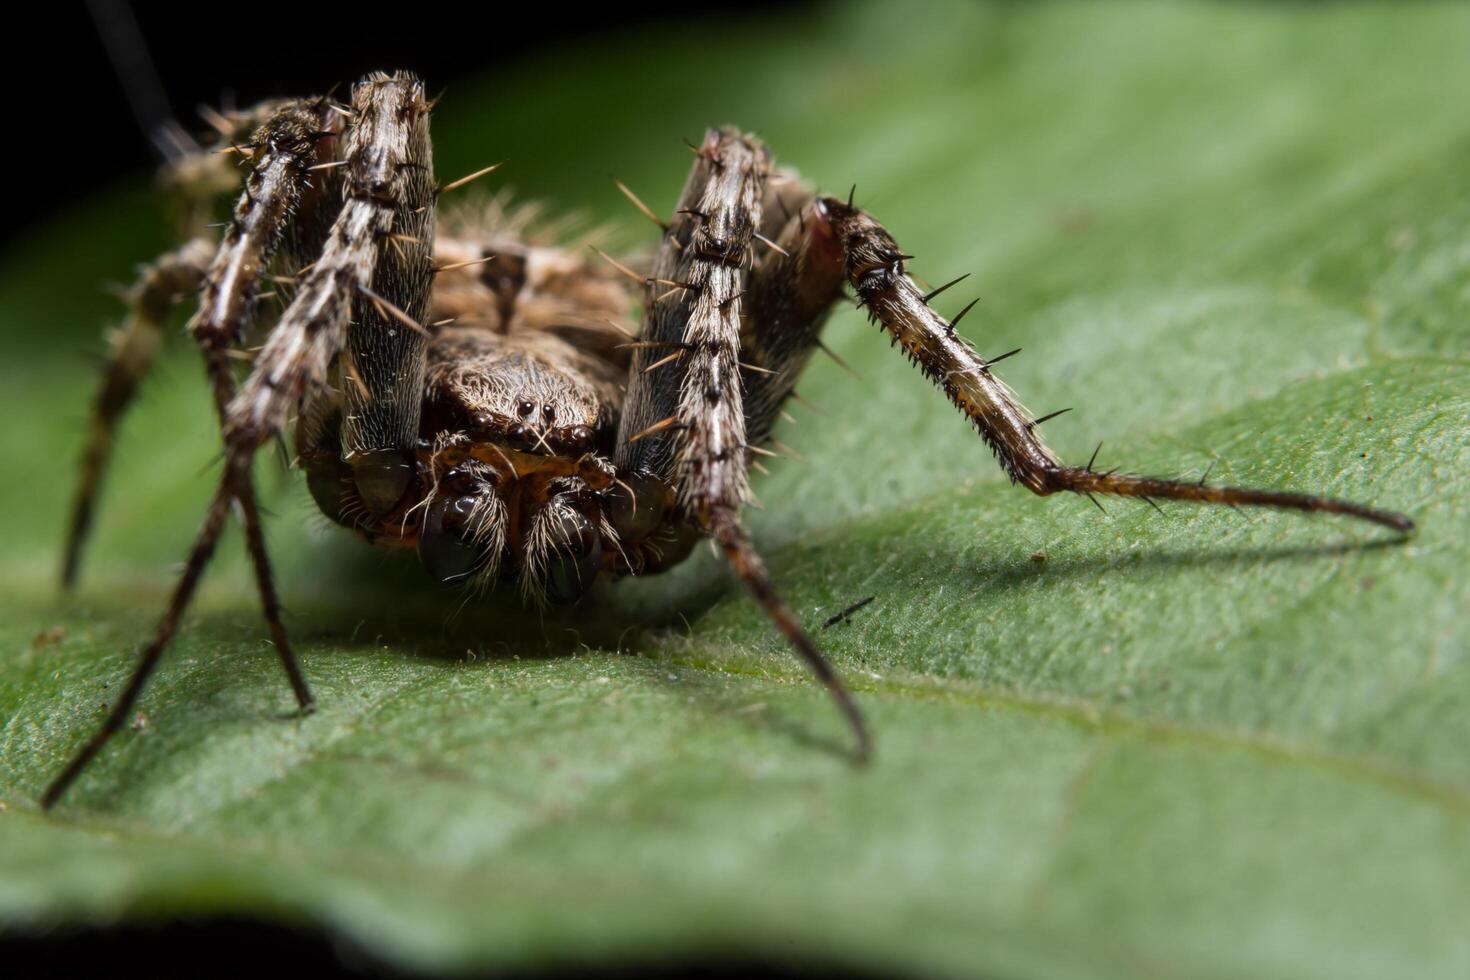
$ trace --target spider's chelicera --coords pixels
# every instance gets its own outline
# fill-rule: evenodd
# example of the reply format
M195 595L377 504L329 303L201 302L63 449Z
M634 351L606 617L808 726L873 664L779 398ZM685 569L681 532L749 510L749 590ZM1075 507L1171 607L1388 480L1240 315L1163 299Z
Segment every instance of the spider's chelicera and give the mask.
M63 575L72 584L116 424L152 359L178 296L198 295L189 330L203 356L224 436L224 470L165 616L105 723L42 796L50 807L127 718L193 594L233 505L238 505L268 627L302 709L313 703L281 621L250 472L253 455L296 420L294 444L313 497L325 516L384 546L415 549L429 575L445 583L512 581L532 601L574 601L598 578L655 573L682 561L699 538L709 538L840 706L865 758L870 736L851 696L775 589L741 525L749 472L770 449L772 427L844 289L973 424L1013 480L1041 495L1060 491L1344 513L1407 533L1413 523L1401 515L1316 495L1222 487L1064 465L1039 437L1038 424L991 370L1004 355L985 359L929 303L950 284L925 292L906 272L907 257L877 220L848 201L818 195L753 137L732 129L711 130L695 148L692 172L668 222L634 200L663 230L650 268L558 244L524 207L441 212L433 178L425 90L414 75L372 74L357 85L347 106L326 98L279 102L215 120L218 146L175 162L165 174L192 206L196 236L146 267L131 294L129 322L117 335L95 407ZM243 188L223 234L205 234L201 217L225 186L226 160L243 170ZM239 350L255 330L266 338L254 357ZM240 384L235 360L253 361Z

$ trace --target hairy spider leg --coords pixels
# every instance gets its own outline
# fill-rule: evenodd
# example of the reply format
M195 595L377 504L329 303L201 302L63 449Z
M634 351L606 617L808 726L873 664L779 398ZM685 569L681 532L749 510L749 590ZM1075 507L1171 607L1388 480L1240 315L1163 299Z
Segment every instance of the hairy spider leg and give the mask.
M865 211L828 196L815 202L806 221L813 236L827 237L841 253L843 277L869 315L973 423L1012 480L1041 496L1064 491L1091 496L1098 494L1137 498L1152 504L1156 498L1233 506L1255 506L1346 515L1406 533L1414 529L1413 521L1405 515L1315 494L1208 485L1202 481L1186 481L1095 470L1092 462L1083 467L1064 465L1036 432L1038 425L1059 413L1033 418L983 359L954 328L961 315L947 321L928 306L927 295L904 270L907 259L889 233Z
M236 393L235 377L229 362L230 347L242 342L261 279L275 252L285 243L293 258L319 253L327 226L321 215L326 203L340 190L334 167L318 173L312 169L326 155L335 154L342 131L342 115L325 99L291 102L272 115L251 141L251 169L202 288L198 311L188 327L202 354L222 432L229 423L228 408ZM265 619L301 711L310 711L315 703L288 638L270 565L250 465L244 465L234 475L233 492L240 514Z
M1320 495L1209 485L1205 483L1096 471L1091 460L1086 467L1065 466L1035 432L1038 425L1060 413L1033 419L990 366L1015 351L986 361L954 328L969 307L946 321L928 303L960 279L925 293L905 271L905 256L889 233L869 214L836 198L822 197L795 209L775 238L777 247L756 265L749 292L751 316L743 358L766 369L763 377L747 381L747 403L759 407L748 415L751 431L765 437L810 351L831 305L841 298L844 284L853 287L861 306L973 423L1011 478L1041 496L1062 491L1132 497L1151 503L1157 498L1239 506L1257 506L1344 514L1407 533L1415 525L1404 515Z
M275 109L249 141L232 150L251 164L238 203L217 247L199 238L149 267L133 294L130 321L114 347L97 401L67 545L63 577L65 586L74 583L101 476L119 417L147 369L167 321L181 294L199 292L199 310L188 326L203 358L221 425L236 386L229 362L231 346L242 342L262 276L283 237L290 236L295 252L319 250L321 234L312 230L323 222L310 220L320 208L323 184L332 183L330 170L312 182L310 169L321 153L333 150L341 129L341 116L323 100L290 102ZM285 631L265 545L253 483L248 468L239 476L234 489L264 615L274 644L301 709L310 710L313 701ZM302 239L316 239L314 249Z
M118 426L154 361L179 296L196 292L206 273L215 246L207 239L199 238L161 256L144 268L126 296L128 311L122 327L113 332L90 413L87 438L81 459L63 554L61 582L64 589L71 590L79 576L82 554L91 530L101 486L114 447Z
M63 553L62 587L69 590L75 585L119 425L154 362L170 318L181 299L212 281L211 289L234 298L221 314L234 326L231 335L237 343L249 319L258 281L284 227L288 232L287 250L299 254L306 249L294 248L304 232L316 232L309 215L328 209L311 209L312 183L297 177L283 187L272 166L309 154L312 143L340 135L342 120L340 108L324 99L271 102L227 116L211 112L209 117L224 143L224 149L190 152L169 163L161 180L185 213L182 225L187 244L166 253L144 267L125 297L129 309L122 328L114 332L94 401ZM245 186L226 229L224 243L215 243L202 217L224 192L239 193L241 182L234 166L245 162L250 167ZM249 215L265 215L284 223L304 202L307 212L235 248L232 266L220 265L230 239L240 237ZM317 198L328 187L337 186L332 169L324 169L315 179ZM287 202L284 212L263 199L273 193ZM211 297L199 296L202 308Z
M242 153L252 163L233 216L217 248L199 239L184 248L202 250L202 261L195 261L189 271L192 283L159 296L148 322L157 335L183 292L199 292L199 310L188 326L201 352L222 427L236 386L229 364L230 345L241 341L261 277L298 207L319 135L310 103L292 103L274 114ZM248 464L238 467L232 459L208 510L185 569L166 612L124 692L99 731L46 790L42 806L51 807L124 722L174 630L215 547L232 499L238 503L265 620L301 710L310 710L313 700L285 631L263 537ZM89 511L97 483L92 466L86 466L77 501ZM75 521L68 543L68 568L73 574L81 536ZM111 370L98 405L108 404ZM141 317L135 316L129 326L130 331ZM94 458L90 444L86 460Z
M770 213L753 218L768 249L754 262L742 299L747 315L741 329L740 366L743 370L744 420L749 452L770 439L774 423L815 347L826 319L847 284L857 293L859 303L973 422L1011 477L1042 496L1060 491L1134 497L1154 505L1154 498L1240 506L1258 506L1345 514L1406 533L1414 522L1404 515L1318 495L1222 486L1093 470L1095 458L1084 467L1064 466L1035 431L1051 415L1033 419L989 366L1009 354L986 361L953 329L968 307L950 322L938 316L927 303L959 280L925 292L905 273L906 257L886 230L862 210L833 198L817 198L793 175L773 175L765 200L781 209L783 222ZM714 508L710 517L722 527L706 526L781 629L830 687L830 669L769 587L768 578L729 508ZM678 414L668 440L699 420ZM654 276L678 282L692 278L679 269ZM665 329L660 338L649 350L666 347L673 334Z
M413 481L425 378L428 329L424 324L432 290L436 203L428 125L428 106L420 85L401 89L394 99L370 99L354 105L354 130L362 146L375 148L348 160L348 191L343 210L349 228L355 220L372 229L372 236L361 241L360 255L349 259L359 295L347 330L342 358L344 407L341 432L343 459L352 470L360 499L375 516L393 511Z
M615 461L620 470L639 476L652 475L676 485L682 515L714 540L739 578L835 700L854 736L859 758L868 758L872 744L865 721L848 689L782 600L740 522L740 510L749 495L748 475L749 455L740 368L740 324L754 237L758 233L771 162L769 154L758 142L731 129L709 131L701 145L675 215L665 231L646 291L644 328L633 361ZM680 350L684 356L669 361L669 350Z
M51 808L123 724L174 633L216 546L231 501L235 499L257 449L279 435L306 391L327 385L329 369L343 348L354 305L370 300L376 265L394 252L391 236L398 212L433 204L411 196L408 162L427 160L427 108L420 80L404 73L370 75L353 90L351 119L343 141L346 152L344 200L331 225L319 257L302 279L298 291L271 333L248 378L225 410L225 469L166 611L124 690L95 735L43 793L42 807ZM390 125L365 125L364 120L391 119Z

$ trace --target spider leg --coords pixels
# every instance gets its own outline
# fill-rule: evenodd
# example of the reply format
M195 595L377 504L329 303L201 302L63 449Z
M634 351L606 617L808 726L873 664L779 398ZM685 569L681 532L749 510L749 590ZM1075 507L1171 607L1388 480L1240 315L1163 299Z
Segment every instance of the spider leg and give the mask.
M128 294L128 314L123 326L113 334L99 389L93 401L87 439L80 466L80 474L70 514L61 577L63 589L73 588L80 570L82 552L91 529L101 485L111 454L119 423L151 367L164 336L166 325L179 296L195 292L207 269L213 247L210 242L200 237L162 256L143 269L138 280Z
M262 349L248 378L225 408L225 469L168 606L129 681L99 730L42 794L42 807L52 806L123 724L177 628L216 546L231 501L238 498L256 451L279 434L302 398L326 385L331 364L347 343L348 321L355 303L370 292L380 247L386 249L396 213L419 205L405 191L404 174L414 171L406 163L427 158L426 108L421 82L408 75L371 75L354 89L351 123L344 140L346 155L345 201L327 233L324 247ZM385 114L398 124L383 124Z
M763 147L733 131L723 130L708 133L662 243L646 286L645 323L633 363L620 427L617 465L634 471L669 476L678 489L680 504L701 527L709 528L714 509L738 512L749 492L745 463L745 431L738 363L741 310L753 233L759 224L769 157ZM685 355L653 371L648 369L676 348Z
M855 736L859 757L866 759L872 747L866 724L849 691L780 597L740 522L740 510L749 494L747 475L748 453L740 371L740 319L754 237L760 226L770 162L769 152L753 140L731 129L707 133L673 219L666 231L647 286L644 330L634 355L615 459L620 470L673 482L682 514L717 543L733 570L832 696ZM683 354L669 361L671 349Z
M41 798L42 809L50 809L106 744L126 723L136 701L176 629L218 541L232 498L230 480L221 482L211 502L186 564L184 572L173 593L166 611L156 628L152 639L141 655L128 683L112 706L102 725L47 787Z
M399 503L412 480L425 381L428 329L424 326L434 273L435 195L428 127L428 106L421 82L411 76L374 75L354 93L354 142L364 151L349 155L346 196L338 226L354 233L353 245L336 257L339 276L353 279L354 316L347 330L343 364L345 403L341 435L344 461L352 468L362 502L377 515L387 513Z
M814 198L812 190L794 175L777 173L772 178L765 215L762 233L768 245L758 250L746 296L747 319L742 327L741 352L747 431L751 445L766 444L784 403L819 342L819 336L841 288L841 270L824 261L820 242L808 242L808 219Z
M168 200L181 237L201 235L216 221L221 201L235 195L240 187L239 163L252 157L256 136L294 100L275 99L237 110L219 110L203 105L199 111L212 130L201 143L166 162L157 174L157 183Z
M222 431L228 424L228 407L237 390L229 359L231 346L242 341L259 284L275 252L289 236L291 252L314 254L321 246L321 214L328 188L337 188L332 169L314 181L311 168L324 153L334 151L341 134L342 118L325 99L287 103L272 115L251 140L252 167L203 285L198 312L188 326L203 358ZM250 467L246 464L234 477L234 498L240 514L263 615L301 711L310 711L314 702L286 633L268 556Z
M261 276L285 231L299 254L303 238L321 238L309 216L322 211L323 188L334 183L332 170L313 183L305 171L315 150L328 150L341 130L342 116L325 100L268 103L229 118L215 116L227 152L200 152L186 155L166 168L164 181L190 212L200 211L223 191L221 181L241 184L227 158L251 162L244 189L218 248L201 235L145 267L128 296L129 313L123 329L115 333L94 405L64 552L62 584L67 590L75 584L117 427L153 362L169 319L181 296L200 292L201 314L189 326L200 346L220 409L229 399L221 390L234 387L225 347L242 339Z
M1042 496L1063 491L1090 496L1100 494L1137 498L1149 502L1166 499L1235 506L1256 506L1347 515L1402 532L1412 531L1414 522L1406 515L1313 494L1234 487L1094 470L1091 463L1082 467L1065 465L1035 431L1049 416L1033 418L980 355L954 330L954 321L947 321L928 306L926 293L904 272L906 258L889 233L866 212L833 198L819 198L808 211L804 230L786 239L793 229L789 224L782 239L799 256L803 283L829 283L837 272L856 292L860 303L923 372L969 418L1013 481Z

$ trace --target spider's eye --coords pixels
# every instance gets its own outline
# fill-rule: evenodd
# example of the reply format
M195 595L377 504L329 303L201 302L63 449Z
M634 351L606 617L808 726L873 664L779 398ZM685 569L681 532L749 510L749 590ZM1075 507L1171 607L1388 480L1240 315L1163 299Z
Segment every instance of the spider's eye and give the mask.
M468 577L483 567L490 556L489 547L475 538L472 532L472 521L476 510L484 502L479 494L468 494L460 496L446 495L436 498L429 508L419 540L418 551L422 564L432 577L442 583L452 583Z
M552 524L549 529L554 548L547 563L545 586L548 597L558 603L574 602L588 590L597 578L602 562L601 537L591 522L578 509L566 508L550 517Z
M518 406L518 412L523 417L529 417L534 412L535 406L531 401L521 401Z
M550 405L543 406L542 413L544 420L549 424L555 420L556 412L554 407Z

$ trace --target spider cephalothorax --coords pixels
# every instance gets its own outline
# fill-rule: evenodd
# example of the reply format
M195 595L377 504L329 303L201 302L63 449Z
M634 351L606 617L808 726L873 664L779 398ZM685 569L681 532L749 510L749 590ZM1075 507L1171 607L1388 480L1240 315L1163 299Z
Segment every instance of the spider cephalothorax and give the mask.
M218 241L202 232L144 270L105 374L84 463L63 577L72 582L114 428L149 363L176 295L197 292L200 305L189 326L205 360L225 443L224 471L181 578L155 636L103 726L44 793L51 806L127 717L190 600L233 504L237 504L272 639L303 710L312 700L280 619L250 474L254 453L296 419L297 458L322 513L379 545L416 550L429 575L445 583L513 581L530 600L573 601L598 578L654 573L681 561L700 537L709 538L843 710L865 759L870 739L857 705L774 588L739 518L774 426L834 304L849 290L869 316L973 424L1014 481L1042 496L1060 491L1341 513L1406 532L1414 525L1403 515L1309 494L1224 487L1096 470L1066 465L1039 439L1037 425L991 367L956 330L929 302L955 282L925 291L907 272L908 257L875 218L848 201L821 196L791 172L774 168L770 152L754 137L729 128L707 132L673 214L666 222L634 198L663 233L651 266L608 258L530 231L530 211L509 211L500 202L440 219L439 195L467 181L434 185L424 88L412 74L369 75L344 106L325 98L278 102L215 120L220 144L242 169L243 189ZM167 175L196 218L220 187L219 156L177 160ZM231 368L251 332L266 336L241 384ZM273 308L259 287L268 276L284 302Z
M361 491L359 473L343 455L341 402L330 389L313 400L297 433L297 449L314 498L327 517L389 547L416 548L429 574L441 582L516 580L527 597L565 601L577 598L605 571L616 575L631 571L620 547L619 526L609 518L610 491L620 490L610 458L612 426L622 396L610 362L596 359L548 333L501 333L481 327L445 328L430 339L419 435L392 500L369 501ZM642 502L647 509L658 505L651 491Z

